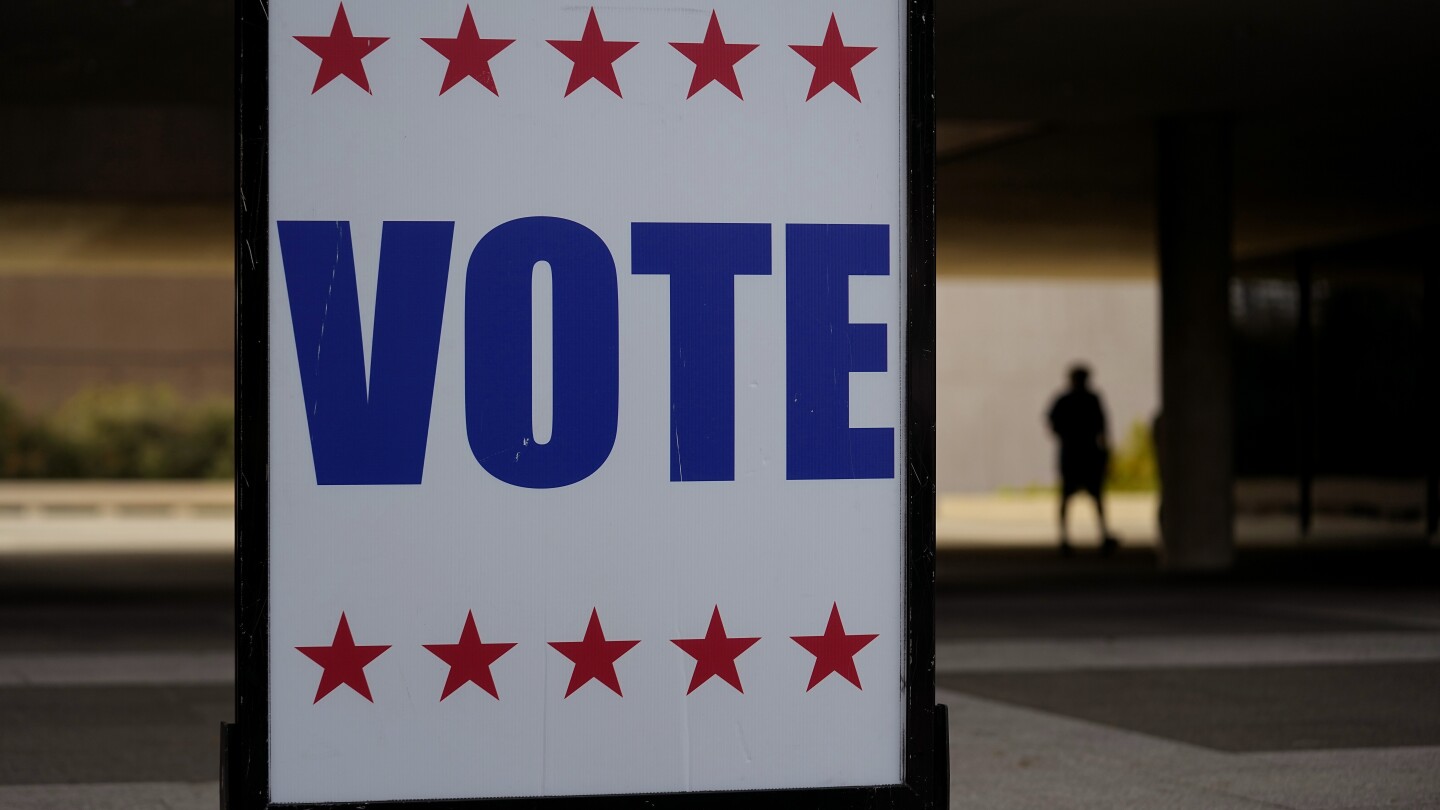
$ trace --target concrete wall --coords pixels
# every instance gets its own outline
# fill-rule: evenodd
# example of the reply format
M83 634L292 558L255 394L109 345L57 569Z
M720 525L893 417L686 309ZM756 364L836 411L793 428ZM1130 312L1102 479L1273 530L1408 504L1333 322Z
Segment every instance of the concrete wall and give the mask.
M232 395L234 368L233 283L229 278L0 276L0 390L31 408L53 407L88 385L126 383L166 383L187 397Z
M1049 483L1055 478L1055 448L1044 419L1050 400L1063 389L1068 365L1081 359L1092 367L1094 384L1104 398L1110 422L1112 443L1122 441L1134 420L1150 421L1158 404L1158 286L1150 279L1069 280L1052 278L1015 279L941 276L937 292L937 423L938 487L941 492L980 491Z

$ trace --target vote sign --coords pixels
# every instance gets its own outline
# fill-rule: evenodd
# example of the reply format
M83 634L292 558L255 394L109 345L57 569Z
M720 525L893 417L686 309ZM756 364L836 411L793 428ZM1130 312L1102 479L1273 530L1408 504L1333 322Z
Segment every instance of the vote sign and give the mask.
M264 18L242 7L242 197L241 346L241 733L262 801L273 804L818 789L920 805L933 687L928 616L931 402L913 403L906 389L926 391L927 315L930 216L908 173L923 162L925 108L907 95L927 20L916 3L841 0L589 7L538 0L271 0Z

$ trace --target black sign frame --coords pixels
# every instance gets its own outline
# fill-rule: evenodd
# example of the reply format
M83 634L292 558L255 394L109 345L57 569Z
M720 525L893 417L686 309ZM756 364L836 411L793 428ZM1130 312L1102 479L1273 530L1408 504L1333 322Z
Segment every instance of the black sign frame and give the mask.
M935 810L949 807L948 719L946 708L934 702L935 668L935 145L933 0L904 0L907 16L906 150L908 183L906 298L904 333L905 415L905 611L906 623L904 781L897 785L624 795L304 804L272 804L269 794L268 593L269 571L269 269L268 154L269 0L236 0L236 187L236 580L236 723L222 726L221 806L235 810L312 807L340 810L373 806L467 810L575 809L596 810L642 806L659 810L728 810L740 802L758 808Z

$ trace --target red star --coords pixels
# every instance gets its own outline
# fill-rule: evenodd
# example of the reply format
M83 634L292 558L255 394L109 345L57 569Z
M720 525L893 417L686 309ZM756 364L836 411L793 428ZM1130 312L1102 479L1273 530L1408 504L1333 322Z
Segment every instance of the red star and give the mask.
M716 14L713 10L703 42L697 43L673 42L669 44L695 64L695 68L687 99L712 82L718 82L733 93L738 98L743 98L734 67L744 57L757 48L757 44L734 44L725 42Z
M619 695L623 696L613 664L624 654L637 645L639 641L612 641L606 639L596 610L592 609L592 613L582 640L577 642L549 642L551 646L573 662L574 666L565 697L567 698L590 680L597 680Z
M343 611L332 644L328 646L315 646L299 647L295 648L324 669L314 701L316 703L342 685L348 686L373 704L373 700L363 669L388 649L389 645L355 645L347 619Z
M735 663L736 658L757 642L759 638L727 637L717 605L713 611L704 639L676 639L671 641L694 659L696 663L687 694L691 693L712 677L717 676L743 694L743 689Z
M298 36L294 38L322 59L312 93L313 94L336 78L343 75L369 94L371 90L362 62L363 58L389 39L385 37L354 37L344 7L341 2L329 36Z
M457 37L451 38L421 38L424 42L446 57L449 62L440 93L442 95L465 78L471 77L498 97L498 91L488 61L513 43L513 39L483 39L479 37L471 9L467 4Z
M853 67L875 50L875 47L847 46L842 40L835 17L832 13L822 44L817 46L791 45L792 49L814 66L814 73L807 97L807 102L830 84L839 86L857 100L861 100L853 73Z
M466 683L473 683L497 699L498 694L489 666L516 645L512 643L483 643L478 632L472 612L468 613L459 641L454 644L427 644L423 646L451 667L441 697L442 701Z
M613 63L637 44L636 42L608 41L604 39L593 7L592 7L581 39L573 41L549 40L546 41L574 62L565 95L567 96L591 79L595 79L620 97L622 96Z
M832 604L832 610L823 636L798 636L791 638L816 657L807 692L833 673L839 674L858 688L862 688L853 659L854 655L876 638L878 634L846 634L838 610L838 605Z

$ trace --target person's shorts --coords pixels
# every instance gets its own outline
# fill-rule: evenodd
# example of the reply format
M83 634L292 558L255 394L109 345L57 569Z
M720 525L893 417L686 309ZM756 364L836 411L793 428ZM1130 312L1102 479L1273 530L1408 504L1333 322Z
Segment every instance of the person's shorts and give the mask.
M1088 475L1083 477L1062 477L1062 494L1067 497L1080 492L1086 492L1098 499L1101 493L1103 482L1103 476L1093 475Z
M1107 464L1107 460L1103 454L1062 454L1060 468L1063 495L1067 496L1080 492L1087 492L1098 499L1102 490Z

